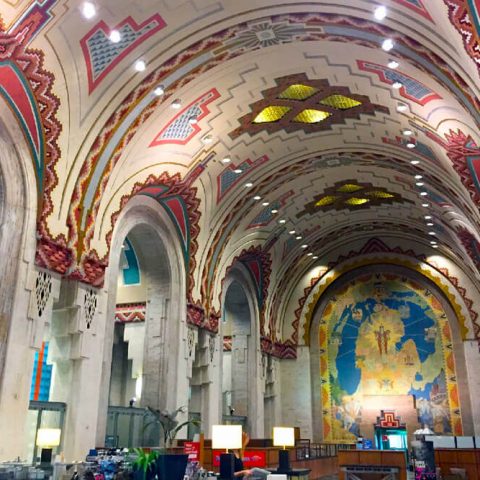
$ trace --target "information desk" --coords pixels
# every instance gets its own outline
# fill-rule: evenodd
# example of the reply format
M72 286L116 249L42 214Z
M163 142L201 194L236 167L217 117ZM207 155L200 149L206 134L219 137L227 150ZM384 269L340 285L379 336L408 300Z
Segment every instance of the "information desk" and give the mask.
M405 480L407 479L406 456L404 451L372 450L338 450L339 480L349 480L354 478L363 479L367 478ZM382 472L380 469L384 467L393 470ZM353 475L346 476L349 471ZM367 473L366 468L372 471ZM356 468L359 472L353 472ZM377 469L376 473L372 470Z

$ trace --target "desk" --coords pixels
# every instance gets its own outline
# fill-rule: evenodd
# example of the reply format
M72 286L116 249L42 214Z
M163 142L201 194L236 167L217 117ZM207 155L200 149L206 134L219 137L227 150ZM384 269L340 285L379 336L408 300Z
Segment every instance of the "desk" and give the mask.
M268 470L272 473L277 474L286 474L288 478L302 478L307 479L309 478L309 474L311 471L311 469L291 469L290 471L286 472L280 472L275 469L270 469L270 468L266 470Z
M401 470L397 467L391 466L369 465L345 465L340 468L346 474L345 479L348 480L360 480L363 478L362 474L367 474L369 479L372 475L376 475L379 480L396 480L400 477L397 476Z

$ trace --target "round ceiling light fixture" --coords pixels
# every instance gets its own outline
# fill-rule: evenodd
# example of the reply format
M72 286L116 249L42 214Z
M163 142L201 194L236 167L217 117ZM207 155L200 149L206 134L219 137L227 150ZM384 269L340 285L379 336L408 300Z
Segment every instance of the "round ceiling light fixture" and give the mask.
M400 112L404 112L408 109L407 105L403 103L399 103L398 105L397 103L397 111Z
M81 12L84 18L89 19L93 18L96 14L96 7L94 3L90 1L86 1L82 4L81 11Z
M382 6L378 6L374 11L374 15L375 19L380 21L384 19L387 15L387 9L385 6L381 5Z
M202 142L205 144L209 144L213 142L213 138L212 135L206 135L202 138Z
M145 61L140 59L135 62L134 67L137 72L142 72L146 70L146 63Z
M171 108L177 110L181 108L181 100L179 99L175 99L171 104Z
M409 162L413 165L417 165L421 162L420 161L416 159L413 159Z
M411 140L407 142L406 145L407 148L412 149L416 147L416 144L412 141Z
M240 174L242 173L242 169L236 168L238 169L234 169L233 172L236 174Z
M254 196L253 199L257 201L261 199L262 198L258 195Z
M196 116L190 116L188 120L189 123L192 124L197 124L198 122L198 120Z
M392 88L396 89L400 89L403 85L401 82L395 81L394 83L393 81ZM398 106L397 109L398 111Z
M165 92L164 86L162 85L158 85L154 90L154 94L157 96L162 96Z
M395 44L393 40L389 38L386 38L382 43L382 49L387 52L392 50Z
M405 129L402 131L403 135L407 136L411 136L413 134L412 130L408 129Z
M396 69L399 67L399 63L396 60L390 59L387 65L390 69Z
M272 208L271 213L274 214L278 213L278 210L277 209L273 209ZM286 223L284 222L279 222L282 223Z
M121 40L121 35L119 31L115 29L110 32L109 38L112 43L119 43Z
M253 183L251 182L247 182L245 185L246 188L250 188L253 187Z
M268 203L270 202L266 201L262 203L263 206L267 206L270 204Z
M222 159L222 163L226 164L231 162L231 158L229 157L225 157Z

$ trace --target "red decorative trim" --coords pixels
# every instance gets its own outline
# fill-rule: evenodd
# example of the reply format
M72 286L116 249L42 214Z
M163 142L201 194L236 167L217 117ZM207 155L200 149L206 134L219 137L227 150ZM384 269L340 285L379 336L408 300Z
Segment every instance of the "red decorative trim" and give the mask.
M449 18L452 24L462 37L465 50L476 64L480 73L480 33L476 29L472 18L475 13L470 11L469 3L468 0L444 0L444 2L448 8Z
M231 352L232 350L232 336L223 336L223 352Z
M457 132L450 130L449 134L445 135L447 141L445 145L448 157L452 162L454 167L461 179L462 183L469 193L473 201L476 205L480 205L480 194L474 182L474 178L468 164L467 159L468 156L475 156L480 158L480 148L476 145L471 136L468 136L458 129Z
M201 327L204 322L205 312L202 306L194 303L187 303L187 323L194 326Z
M399 4L403 5L413 11L422 16L428 20L433 23L433 20L426 8L421 0L416 0L416 2L415 3L411 1L407 0L394 0ZM421 5L420 7L414 4L417 3Z
M146 317L146 302L138 302L136 303L125 303L116 305L115 316L115 322L128 323L144 322Z
M186 145L195 135L201 131L198 121L202 120L210 111L207 106L221 96L215 88L213 88L202 95L192 102L179 113L156 135L154 139L149 145L149 147L153 147L166 144ZM162 139L162 137L176 122L186 124L185 127L191 130L189 134L183 138L174 138ZM188 118L183 118L191 107L196 104L198 104L198 108L202 112L196 116L197 123L191 125Z
M130 16L121 21L121 22L111 29L104 21L98 22L80 41L81 46L86 64L89 89L89 95L103 80L129 53L153 35L165 27L166 23L159 14L154 14L143 22L139 24ZM133 31L137 32L152 23L156 23L156 26L139 37L135 40L117 56L113 59L97 78L94 78L91 55L88 44L89 39L98 31L103 31L107 40L112 29L121 30L126 25L130 25ZM115 48L113 45L111 48Z

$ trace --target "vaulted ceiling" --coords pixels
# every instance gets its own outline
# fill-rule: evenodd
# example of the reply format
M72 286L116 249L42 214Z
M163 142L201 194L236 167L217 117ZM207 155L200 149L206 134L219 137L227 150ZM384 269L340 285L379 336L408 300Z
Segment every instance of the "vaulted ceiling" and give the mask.
M39 215L37 263L96 285L102 284L112 230L119 212L132 195L145 194L161 202L177 222L192 280L192 302L215 303L212 293L216 272L224 272L241 253L257 247L270 255L276 286L287 284L339 246L375 237L416 244L422 253L440 252L478 278L476 251L480 230L478 169L480 110L478 2L462 0L309 1L273 2L269 0L218 1L212 0L100 0L90 3L77 0L0 0L1 36L7 47L0 52L0 68L4 71L2 96L13 104L31 149L38 180ZM387 7L385 18L377 18L379 4Z

